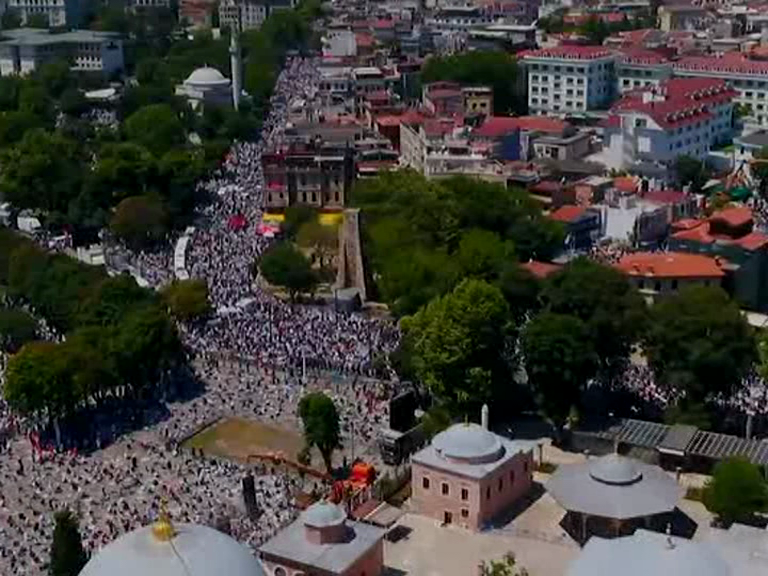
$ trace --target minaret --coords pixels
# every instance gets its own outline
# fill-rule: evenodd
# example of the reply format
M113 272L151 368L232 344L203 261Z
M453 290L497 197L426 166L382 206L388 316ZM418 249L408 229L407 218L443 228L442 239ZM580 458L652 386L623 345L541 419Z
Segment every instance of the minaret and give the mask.
M231 73L232 77L231 81L233 106L235 110L239 110L239 105L242 88L241 73L242 69L241 54L239 42L240 26L241 19L240 10L240 6L236 3L238 10L238 14L237 21L235 22L231 31L230 53L231 63Z

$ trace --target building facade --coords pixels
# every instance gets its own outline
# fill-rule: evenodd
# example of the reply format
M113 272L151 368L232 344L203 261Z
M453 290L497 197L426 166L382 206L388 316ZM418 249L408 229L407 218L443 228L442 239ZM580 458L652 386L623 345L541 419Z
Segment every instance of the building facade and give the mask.
M219 14L220 26L235 29L239 24L240 30L258 29L266 19L268 14L268 9L266 1L250 0L222 0L219 5Z
M15 12L20 18L22 25L27 25L30 18L37 15L41 15L46 17L50 27L76 27L80 25L81 21L81 0L7 0L6 9Z
M652 298L675 292L687 286L693 285L708 286L720 286L725 275L722 265L723 260L706 255L675 252L637 252L623 256L620 261L616 264L616 268L625 273L634 287L643 294Z
M454 524L477 531L529 492L532 480L533 459L532 444L525 442L513 441L494 434L480 425L467 423L454 425L434 437L430 445L412 456L412 493L411 500L414 512L431 517L445 524Z
M532 114L547 115L563 115L567 113L582 113L590 109L606 108L613 100L616 86L615 79L616 54L602 47L590 46L560 46L553 48L524 52L519 56L527 71L528 83L528 99L529 109Z
M80 30L56 34L52 34L47 30L22 28L13 30L3 31L0 40L0 76L30 74L44 63L54 60L66 59L70 62L73 70L80 71L100 72L106 75L111 75L122 71L124 67L123 42L119 35L115 33Z
M658 86L628 92L612 109L604 135L607 152L611 159L611 165L629 168L637 163L646 161L671 165L678 156L685 155L704 160L711 147L728 139L732 132L733 103L737 93L728 86L724 80L699 78L675 78L661 82Z
M351 522L342 508L329 502L320 502L312 505L293 523L281 531L261 547L259 553L261 562L269 576L307 576L311 575L338 576L379 576L383 569L383 540L386 530L363 522Z

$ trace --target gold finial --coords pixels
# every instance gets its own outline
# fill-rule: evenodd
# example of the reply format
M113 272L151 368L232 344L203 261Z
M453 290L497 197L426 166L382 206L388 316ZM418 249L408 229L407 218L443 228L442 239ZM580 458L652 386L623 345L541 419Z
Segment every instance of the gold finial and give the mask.
M172 540L176 533L170 518L167 508L166 502L163 500L161 503L158 518L151 528L154 536L158 541L165 542Z

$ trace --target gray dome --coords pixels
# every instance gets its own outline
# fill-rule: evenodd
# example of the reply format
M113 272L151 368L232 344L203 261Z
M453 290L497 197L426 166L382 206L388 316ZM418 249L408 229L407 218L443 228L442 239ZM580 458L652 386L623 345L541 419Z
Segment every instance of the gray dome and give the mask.
M303 521L305 525L315 528L321 528L340 525L346 520L346 515L341 507L330 502L318 502L307 508L303 515Z
M225 534L213 529L199 525L182 523L173 525L176 533L169 543L156 539L151 526L146 526L123 535L99 551L84 567L78 576L265 576L260 563L250 550Z
M593 479L606 484L615 485L625 485L632 484L642 479L642 473L633 460L616 454L611 454L595 459L590 463L589 470L589 474Z
M477 424L471 423L456 424L435 436L431 444L439 454L445 457L460 460L465 460L478 463L498 460L503 453L503 445L497 436Z
M204 86L229 85L229 80L220 73L217 69L209 67L203 67L195 70L191 73L184 83L193 85Z

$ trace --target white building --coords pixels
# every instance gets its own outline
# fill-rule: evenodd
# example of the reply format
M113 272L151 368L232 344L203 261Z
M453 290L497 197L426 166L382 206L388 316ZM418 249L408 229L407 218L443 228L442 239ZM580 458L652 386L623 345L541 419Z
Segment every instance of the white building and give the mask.
M627 93L612 109L605 131L605 139L608 155L613 161L611 165L627 168L637 163L645 161L670 164L681 154L704 160L712 146L727 139L731 135L733 103L736 93L724 80L713 78L676 78L662 82L658 86Z
M240 30L259 29L268 16L268 9L267 2L260 0L222 0L219 5L219 12L220 26L234 29L240 20Z
M647 50L628 50L622 52L617 61L616 66L617 86L619 94L645 87L657 86L663 81L669 79L672 75L672 67L670 62L660 54Z
M31 73L39 66L49 61L63 59L70 61L73 70L82 71L100 72L108 76L124 70L123 42L119 35L115 33L83 30L52 34L47 30L21 28L2 32L0 40L0 75L5 76Z
M332 57L336 58L353 57L357 55L357 45L355 33L350 29L346 27L340 27L336 28L329 28L326 32L322 39L322 51L324 57Z
M208 67L195 69L182 84L177 85L175 93L179 96L186 98L192 108L197 110L206 104L218 106L232 106L232 90L230 81L214 68Z
M525 65L528 76L528 101L530 113L542 115L576 113L607 106L612 101L615 91L615 72L616 54L602 47L592 46L560 46L558 47L525 52L521 54L521 61Z
M169 0L131 0L128 2L130 11L144 10L142 9L165 8L169 8L170 4Z
M6 0L6 9L14 11L18 15L21 20L22 25L26 25L30 17L36 15L43 15L47 17L49 26L54 27L75 27L80 24L81 14L81 4L80 0Z

